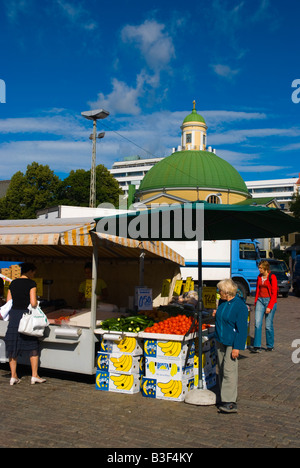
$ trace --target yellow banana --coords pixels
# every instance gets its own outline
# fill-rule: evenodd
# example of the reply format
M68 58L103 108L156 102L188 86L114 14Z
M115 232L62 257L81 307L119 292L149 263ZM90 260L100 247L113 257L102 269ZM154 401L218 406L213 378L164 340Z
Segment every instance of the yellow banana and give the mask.
M182 390L182 382L180 381L176 381L177 383L176 388L173 394L172 395L173 398L179 398L180 394L181 396Z
M117 389L122 390L130 390L132 387L134 383L134 376L132 375L126 375L122 374L119 376L110 376L110 377Z
M166 383L158 383L157 386L162 389L163 394L167 397L174 398L178 398L180 395L182 391L182 381L172 380L170 382Z
M148 396L147 388L148 380L145 380L143 386L143 391L146 396Z
M116 370L124 372L128 372L131 369L132 365L132 356L128 355L123 355L119 358L117 358L111 357L111 361L113 364Z
M161 348L164 353L169 352L173 347L174 342L170 341L168 342L158 342L158 346Z
M173 362L171 369L171 375L172 377L176 375L178 371L178 368L176 364L174 363Z
M153 374L155 374L155 362L153 361L151 361L149 365L149 371Z
M179 342L172 342L172 346L169 350L165 352L164 349L162 350L165 354L165 356L172 357L178 357L181 351L181 343Z
M129 353L133 352L136 346L136 339L132 337L126 337L120 342L118 342L118 348L119 348L121 352L128 353Z
M179 354L181 349L181 345L180 342L172 341L165 343L158 343L158 344L161 348L164 354L167 355L171 356L176 354L177 355Z

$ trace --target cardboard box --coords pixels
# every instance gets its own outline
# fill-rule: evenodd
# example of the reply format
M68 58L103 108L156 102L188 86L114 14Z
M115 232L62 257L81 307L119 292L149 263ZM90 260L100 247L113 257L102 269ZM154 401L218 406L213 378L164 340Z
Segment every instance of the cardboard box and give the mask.
M160 377L156 379L152 378L143 377L141 389L143 397L161 399L172 401L183 401L188 391L192 390L194 387L194 379L184 379L183 381L171 379L164 377Z
M216 352L215 348L210 349L212 350L207 351L202 354L202 369L209 370L215 367L217 363L217 359ZM198 354L197 351L194 358L194 367L198 369L199 365L199 361Z
M127 336L123 338L120 336L121 340L117 340L115 341L101 338L100 348L101 352L110 353L118 353L129 354L135 356L143 354L143 340L132 337Z
M112 373L97 371L96 374L96 390L105 391L117 392L129 394L134 394L140 392L141 381L141 377L137 374L130 374Z
M155 378L164 377L175 380L181 380L185 378L194 378L194 361L193 357L188 360L186 368L185 367L185 363L181 359L177 360L173 360L169 359L146 357L145 360L145 377L150 378Z
M185 360L188 353L188 359L193 358L195 353L195 340L183 341L185 342L179 341L157 340L155 339L144 339L144 353L145 357L154 358L161 358L173 360L181 360L183 363Z
M214 348L215 348L216 345L214 335L213 335L209 337L204 337L202 345L202 351L205 352L209 351ZM195 341L195 352L199 351L198 350L198 338L196 338Z
M202 369L202 373L203 387L205 389L209 389L213 388L216 384L217 378L216 371L216 367L213 368L209 370ZM198 369L194 368L194 383L195 389L198 385L198 378L199 376Z
M130 374L144 374L144 356L134 356L126 354L116 353L111 354L107 353L98 352L97 357L97 369L104 372L112 372Z

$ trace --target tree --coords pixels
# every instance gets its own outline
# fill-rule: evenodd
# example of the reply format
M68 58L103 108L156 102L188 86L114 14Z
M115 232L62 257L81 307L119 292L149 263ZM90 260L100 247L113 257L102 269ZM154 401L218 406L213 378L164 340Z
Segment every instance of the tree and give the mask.
M57 197L60 180L49 167L48 165L42 165L35 162L28 166L25 175L20 171L15 174L12 178L6 196L1 200L0 209L0 215L1 219L31 219L36 218L36 211L48 207L57 205Z
M294 194L292 201L290 204L290 210L294 215L296 218L300 218L300 194L299 192L296 194Z
M61 182L59 192L59 204L75 206L89 206L90 192L90 185L91 171L86 171L82 169L79 169L75 171L71 171L68 177ZM118 183L108 170L102 165L98 165L96 168L96 206L102 203L109 203L117 207L119 206L119 195L123 195L123 191L119 187Z

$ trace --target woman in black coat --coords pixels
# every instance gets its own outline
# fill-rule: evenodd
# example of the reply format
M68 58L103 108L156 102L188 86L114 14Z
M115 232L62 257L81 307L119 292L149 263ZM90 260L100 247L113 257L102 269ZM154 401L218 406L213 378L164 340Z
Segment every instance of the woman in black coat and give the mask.
M20 381L17 375L17 359L20 354L24 352L29 353L32 372L31 384L46 382L38 376L39 348L39 341L37 337L28 336L18 332L19 324L24 312L28 312L28 307L30 303L32 307L37 307L37 301L36 284L33 279L35 275L36 269L35 265L28 263L23 263L21 266L21 277L14 280L10 285L7 297L7 301L12 300L13 304L9 316L9 322L7 332L5 338L6 350L9 360L11 374L10 385L18 384Z

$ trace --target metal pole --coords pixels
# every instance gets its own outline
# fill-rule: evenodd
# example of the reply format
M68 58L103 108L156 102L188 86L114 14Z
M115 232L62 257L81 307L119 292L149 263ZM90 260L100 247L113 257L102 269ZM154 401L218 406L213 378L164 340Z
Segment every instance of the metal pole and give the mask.
M202 293L203 289L202 278L202 242L198 240L198 305L197 303L198 311L198 349L199 357L198 370L199 374L198 385L198 389L203 390L203 385L202 364L202 355L203 351L202 336L202 314L203 306Z
M97 123L96 119L93 119L93 139L92 160L91 170L90 191L90 198L89 207L94 208L96 207L96 155L96 129Z
M140 254L139 263L139 285L140 287L144 287L145 286L144 281L144 263L145 255L144 251Z
M91 303L91 322L90 324L92 332L94 331L96 327L97 298L96 289L97 289L98 267L98 239L95 234L91 233L91 237L93 246L92 265L92 280ZM92 339L91 360L92 358L92 370L95 366L95 339ZM94 334L92 333L93 338Z

